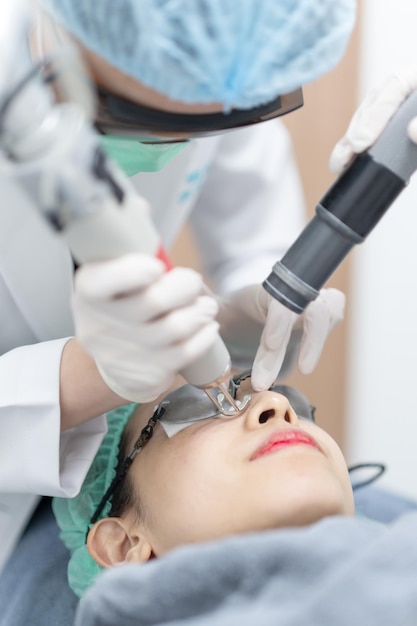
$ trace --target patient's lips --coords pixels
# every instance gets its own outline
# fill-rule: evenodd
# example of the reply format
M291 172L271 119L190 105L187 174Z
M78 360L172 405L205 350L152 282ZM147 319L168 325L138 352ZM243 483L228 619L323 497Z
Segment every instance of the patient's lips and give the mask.
M312 447L322 452L321 448L311 436L303 431L295 429L287 430L283 430L275 433L271 436L255 451L250 460L254 460L270 453L276 452L290 446L299 445L304 445Z

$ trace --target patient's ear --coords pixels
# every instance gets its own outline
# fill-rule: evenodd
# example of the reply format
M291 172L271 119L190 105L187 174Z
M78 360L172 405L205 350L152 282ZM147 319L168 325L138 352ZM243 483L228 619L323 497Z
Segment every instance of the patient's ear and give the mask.
M92 558L101 566L105 568L125 562L133 562L142 563L146 562L155 556L151 544L145 536L138 524L133 524L125 518L119 518L113 517L103 519L94 524L88 534L87 545L88 550Z

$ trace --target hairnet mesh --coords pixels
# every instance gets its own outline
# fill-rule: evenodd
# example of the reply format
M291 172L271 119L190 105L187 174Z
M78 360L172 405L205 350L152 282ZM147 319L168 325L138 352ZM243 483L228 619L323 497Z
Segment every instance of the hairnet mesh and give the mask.
M212 0L39 0L52 14L88 48L102 57L115 67L170 98L188 103L222 102L225 109L232 106L243 109L258 106L313 80L336 65L343 53L355 20L356 0L350 0Z
M73 498L54 498L52 506L60 531L61 538L71 553L68 568L68 582L73 591L80 597L93 582L102 569L89 555L86 545L86 533L90 520L98 505L114 477L116 472L119 450L120 438L127 423L137 405L131 404L119 408L107 414L108 431L105 436L99 450L85 479L79 494ZM111 503L106 503L100 518L106 517L110 513Z

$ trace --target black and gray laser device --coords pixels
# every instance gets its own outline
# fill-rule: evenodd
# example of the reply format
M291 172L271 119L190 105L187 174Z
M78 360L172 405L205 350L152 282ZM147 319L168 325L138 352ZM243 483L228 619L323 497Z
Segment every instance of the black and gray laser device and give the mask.
M357 156L330 188L317 205L314 216L281 260L274 265L272 271L263 284L266 291L292 311L300 314L319 295L319 291L354 246L363 242L408 183L411 176L417 168L417 145L409 139L407 132L408 123L417 115L417 90L398 109L374 145L365 152Z

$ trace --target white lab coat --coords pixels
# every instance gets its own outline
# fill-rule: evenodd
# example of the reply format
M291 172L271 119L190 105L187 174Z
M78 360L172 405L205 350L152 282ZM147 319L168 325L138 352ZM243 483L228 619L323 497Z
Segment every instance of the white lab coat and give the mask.
M77 493L105 432L105 421L103 415L61 435L59 403L59 368L62 349L73 331L70 304L72 281L72 262L67 249L51 232L36 212L16 191L10 192L6 179L3 183L0 210L0 410L0 491L37 493L47 495L73 496ZM286 131L278 122L274 121L218 137L195 141L160 173L139 174L134 181L140 193L151 200L155 222L168 249L185 221L190 220L205 271L214 286L222 293L263 279L304 225L304 213L302 195Z

